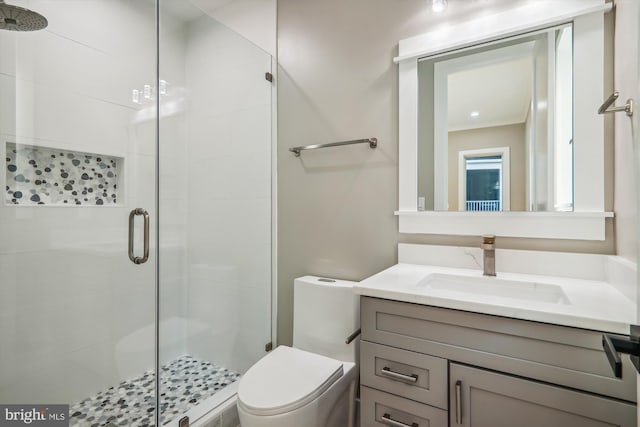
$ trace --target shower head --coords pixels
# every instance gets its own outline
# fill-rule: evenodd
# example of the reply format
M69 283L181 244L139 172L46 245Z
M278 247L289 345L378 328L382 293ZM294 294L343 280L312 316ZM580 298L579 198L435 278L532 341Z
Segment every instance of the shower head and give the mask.
M47 27L48 23L47 19L43 16L36 12L20 7L6 4L4 0L0 0L0 30L21 31L34 31L43 29Z

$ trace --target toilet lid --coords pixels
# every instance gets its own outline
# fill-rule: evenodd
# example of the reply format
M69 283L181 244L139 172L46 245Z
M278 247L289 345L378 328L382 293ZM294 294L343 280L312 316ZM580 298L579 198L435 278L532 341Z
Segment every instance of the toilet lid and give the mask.
M301 350L285 346L280 346L251 367L240 380L238 391L238 399L243 408L248 412L258 415L274 415L294 410L310 402L319 396L343 375L343 365L341 361Z

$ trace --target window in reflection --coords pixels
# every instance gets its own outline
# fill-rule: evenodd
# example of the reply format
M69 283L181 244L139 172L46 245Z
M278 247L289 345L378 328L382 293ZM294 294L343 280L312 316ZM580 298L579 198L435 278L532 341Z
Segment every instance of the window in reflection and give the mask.
M502 210L502 156L485 156L474 158L466 158L465 166L466 176L466 211L498 211Z

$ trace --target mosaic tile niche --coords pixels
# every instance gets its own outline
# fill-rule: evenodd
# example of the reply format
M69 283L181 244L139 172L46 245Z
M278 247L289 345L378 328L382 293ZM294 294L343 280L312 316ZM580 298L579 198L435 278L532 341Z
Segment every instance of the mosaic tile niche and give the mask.
M119 172L123 170L123 158L37 146L19 144L6 142L6 170L5 203L9 205L91 205L116 205L121 197Z

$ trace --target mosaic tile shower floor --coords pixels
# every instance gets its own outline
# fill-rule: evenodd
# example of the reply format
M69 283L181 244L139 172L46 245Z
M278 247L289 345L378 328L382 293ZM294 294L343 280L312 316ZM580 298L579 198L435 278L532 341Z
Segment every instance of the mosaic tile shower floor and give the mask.
M105 426L109 423L119 426L153 427L154 395L154 373L150 371L138 377L124 381L119 384L70 406L70 426L95 427ZM239 379L240 374L205 361L201 361L190 356L183 356L161 367L161 423L166 424L172 420L223 388Z

